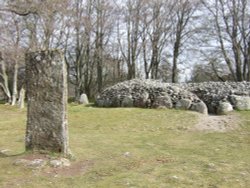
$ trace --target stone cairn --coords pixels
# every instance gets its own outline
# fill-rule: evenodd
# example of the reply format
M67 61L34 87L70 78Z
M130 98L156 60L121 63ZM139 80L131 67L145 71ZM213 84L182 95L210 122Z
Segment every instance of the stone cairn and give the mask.
M118 84L114 86L110 87L105 90L97 97L96 102L97 107L130 107L153 108L165 108L190 109L202 113L207 114L207 108L205 104L194 94L188 91L176 86L151 80L142 80L136 79L134 80L126 81Z
M214 114L218 114L218 115L227 113L228 111L232 111L233 109L238 110L250 110L250 82L205 82L203 83L197 83L181 84L177 84L183 89L185 89L195 94L206 103L209 112Z
M159 81L151 80L144 80L136 79L134 80L126 81L115 85L104 90L96 99L96 105L99 107L131 107L154 108L172 108L190 110L196 111L204 114L211 113L221 115L226 114L234 109L239 110L250 110L250 82L242 82L238 83L234 82L215 82L174 84L170 83L163 83Z
M59 51L55 50L56 51L45 51L33 52L26 54L26 82L28 105L27 123L25 143L26 145L26 150L45 151L60 153L67 155L69 154L68 141L68 133L67 110L67 71L63 56Z

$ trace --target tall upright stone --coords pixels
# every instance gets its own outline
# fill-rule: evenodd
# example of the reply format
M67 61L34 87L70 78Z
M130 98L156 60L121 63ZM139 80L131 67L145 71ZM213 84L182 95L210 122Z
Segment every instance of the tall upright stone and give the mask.
M68 136L67 105L67 74L66 65L62 54L57 50L52 51L45 51L31 52L26 54L26 82L28 105L27 123L25 143L26 150L41 151L49 151L69 155Z

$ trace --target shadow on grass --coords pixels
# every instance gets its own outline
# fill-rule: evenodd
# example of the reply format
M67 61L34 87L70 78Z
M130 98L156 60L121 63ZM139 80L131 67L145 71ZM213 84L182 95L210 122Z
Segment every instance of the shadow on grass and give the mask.
M24 152L16 154L8 154L0 152L0 158L9 158L21 156L25 154L27 152Z
M0 104L5 104L8 103L4 100L0 100Z

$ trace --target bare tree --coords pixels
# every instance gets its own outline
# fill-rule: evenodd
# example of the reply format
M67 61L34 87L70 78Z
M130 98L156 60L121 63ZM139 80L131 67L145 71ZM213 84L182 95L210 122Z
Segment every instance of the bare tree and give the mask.
M103 66L105 56L104 55L105 52L104 45L108 43L109 39L110 33L112 30L112 21L111 23L112 18L111 17L113 8L109 1L99 0L95 0L94 7L96 15L95 34L95 61L97 65L97 87L98 85L97 91L101 93L103 86L103 70L104 64Z
M143 0L128 0L123 8L124 8L124 21L125 23L120 26L118 23L118 27L121 27L124 25L126 29L126 31L121 33L119 28L118 31L118 40L120 48L123 58L126 62L127 64L128 74L127 79L132 79L136 77L136 62L138 58L140 50L139 42L140 38L140 31L139 29L141 17L141 12L142 4Z
M192 34L192 30L188 29L188 25L198 5L196 1L182 0L177 0L175 8L174 6L175 15L172 22L174 27L173 30L173 41L174 47L173 45L172 74L172 82L174 83L178 81L178 59L181 52L181 47L182 47L186 37L187 39Z
M70 20L69 20L72 24L69 25L69 30L71 34L68 39L68 44L65 49L66 53L66 61L68 65L69 73L70 77L69 78L70 82L75 86L75 95L76 101L80 96L80 94L85 92L89 97L90 93L90 89L93 78L93 74L92 73L94 69L92 54L92 49L94 48L93 43L92 37L93 29L93 23L92 19L93 13L93 0L89 0L84 3L83 1L79 0L72 1L71 8L75 11L71 11L70 15Z
M144 2L144 7L142 15L142 20L141 24L142 30L141 38L142 42L142 55L143 57L145 76L147 80L151 74L151 79L159 79L159 66L162 60L163 56L163 51L166 46L167 41L170 35L170 19L171 17L173 4L169 1L158 0L156 1L148 1Z
M216 31L217 40L219 44L218 48L219 48L223 58L228 68L233 76L235 81L249 80L249 44L250 30L249 26L250 20L250 13L249 15L250 7L250 2L246 0L216 0L212 3L204 0L203 4L207 9L213 18L212 23L214 23L211 28Z
M2 59L1 66L2 71L1 75L2 79L2 87L4 84L4 89L5 93L8 98L8 102L12 105L15 105L18 97L18 73L19 67L23 62L23 57L20 43L21 41L22 34L23 28L20 22L20 18L18 18L14 13L10 13L8 14L3 16L4 22L8 23L6 28L6 25L1 29L2 33L1 40L5 42L0 47L0 51L2 52L1 59ZM13 81L10 83L8 82Z
M8 99L8 102L11 103L11 94L9 89L9 85L7 72L6 67L6 63L3 58L3 56L4 55L0 54L0 66L1 64L0 80L1 80L0 85L2 89L6 95Z
M90 97L92 96L92 92L101 91L103 87L104 82L105 66L106 61L105 60L107 51L106 47L109 41L109 37L111 34L113 24L111 20L112 16L112 7L109 1L95 0L89 0L85 1L77 0L72 3L72 7L74 11L71 12L70 19L71 23L74 23L70 26L72 31L71 36L69 40L66 57L71 77L69 78L74 86L75 84L75 98L78 99L81 93L86 93ZM97 87L95 87L95 83L97 83Z

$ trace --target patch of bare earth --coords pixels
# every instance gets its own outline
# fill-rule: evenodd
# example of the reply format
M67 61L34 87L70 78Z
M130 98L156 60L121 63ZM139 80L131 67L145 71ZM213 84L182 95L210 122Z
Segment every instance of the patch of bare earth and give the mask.
M70 164L72 165L68 167L54 168L50 167L44 170L42 173L44 176L55 177L68 177L77 176L81 175L85 173L94 165L93 161L85 160L87 161L80 161Z
M53 160L57 160L57 158L54 158L48 155L40 154L35 154L29 154L22 157L16 160L13 164L16 166L23 166L24 168L28 168L32 169L34 175L42 175L48 177L68 177L81 175L87 172L94 164L94 162L90 160L78 161L72 161L71 160L70 165L64 166L54 166L49 163Z
M221 132L225 132L233 130L238 128L241 121L239 117L235 114L233 113L231 114L223 115L217 116L219 115L208 115L198 114L198 123L194 126L193 130L204 131Z

